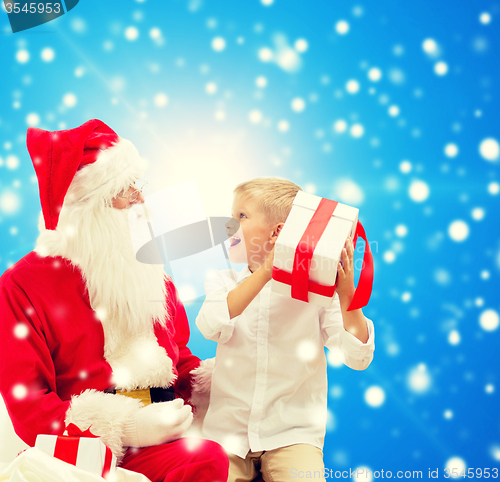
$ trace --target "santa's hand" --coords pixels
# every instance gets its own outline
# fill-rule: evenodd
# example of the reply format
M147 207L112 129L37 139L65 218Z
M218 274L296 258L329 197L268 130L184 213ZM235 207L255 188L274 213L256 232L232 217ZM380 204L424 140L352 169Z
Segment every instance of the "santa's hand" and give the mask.
M138 410L134 419L125 424L123 433L122 442L124 446L135 447L145 447L163 444L179 439L190 426L193 420L193 416L191 406L185 405L182 399L176 399L169 402L164 402L152 404Z

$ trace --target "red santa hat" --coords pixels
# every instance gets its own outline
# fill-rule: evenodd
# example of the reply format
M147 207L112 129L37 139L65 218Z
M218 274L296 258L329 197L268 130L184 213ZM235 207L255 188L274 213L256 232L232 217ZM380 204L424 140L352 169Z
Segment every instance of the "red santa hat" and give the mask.
M77 128L51 132L36 128L29 128L27 134L27 147L35 169L38 180L42 210L46 229L56 230L60 213L68 190L78 171L85 169L90 169L94 171L91 177L95 187L109 180L114 179L114 185L126 186L132 178L141 176L137 172L138 165L143 166L137 151L130 141L121 138L109 127L100 120L95 119L87 122Z

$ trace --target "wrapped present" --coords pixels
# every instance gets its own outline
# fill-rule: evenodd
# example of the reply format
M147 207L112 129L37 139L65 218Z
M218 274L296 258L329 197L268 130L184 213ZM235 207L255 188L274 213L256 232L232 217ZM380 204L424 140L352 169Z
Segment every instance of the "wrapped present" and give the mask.
M363 264L356 290L348 311L361 308L367 304L371 294L373 278L373 260L364 229L358 219L359 209L344 204L299 191L295 197L291 211L279 236L275 246L273 270L272 291L306 302L311 302L327 308L331 305L335 293L338 263L341 262L341 252L349 235L352 239L355 248L358 236L365 240Z
M106 478L109 473L115 470L116 466L116 458L111 451L98 437L93 435L89 430L82 432L75 424L70 424L67 428L68 435L48 435L42 434L38 435L35 443L35 447L44 452L79 468L96 474Z

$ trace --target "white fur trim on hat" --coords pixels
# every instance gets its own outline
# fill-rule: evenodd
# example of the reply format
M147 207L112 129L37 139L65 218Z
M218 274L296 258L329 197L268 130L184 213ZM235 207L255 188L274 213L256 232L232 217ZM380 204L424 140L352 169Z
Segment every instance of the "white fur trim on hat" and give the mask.
M110 199L134 182L143 176L146 168L146 162L140 156L134 145L128 140L120 138L117 143L101 152L94 163L82 167L76 174L68 190L65 201L70 203L90 199Z

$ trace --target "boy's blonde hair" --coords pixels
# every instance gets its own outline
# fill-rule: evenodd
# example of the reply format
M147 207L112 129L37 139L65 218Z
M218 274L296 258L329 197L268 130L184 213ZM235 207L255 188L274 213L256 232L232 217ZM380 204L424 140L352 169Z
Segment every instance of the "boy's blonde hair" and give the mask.
M293 201L298 191L302 190L299 186L286 179L275 177L260 177L252 180L241 183L234 189L233 194L249 200L255 201L259 209L264 213L270 224L274 225L278 223L285 222L291 210Z

